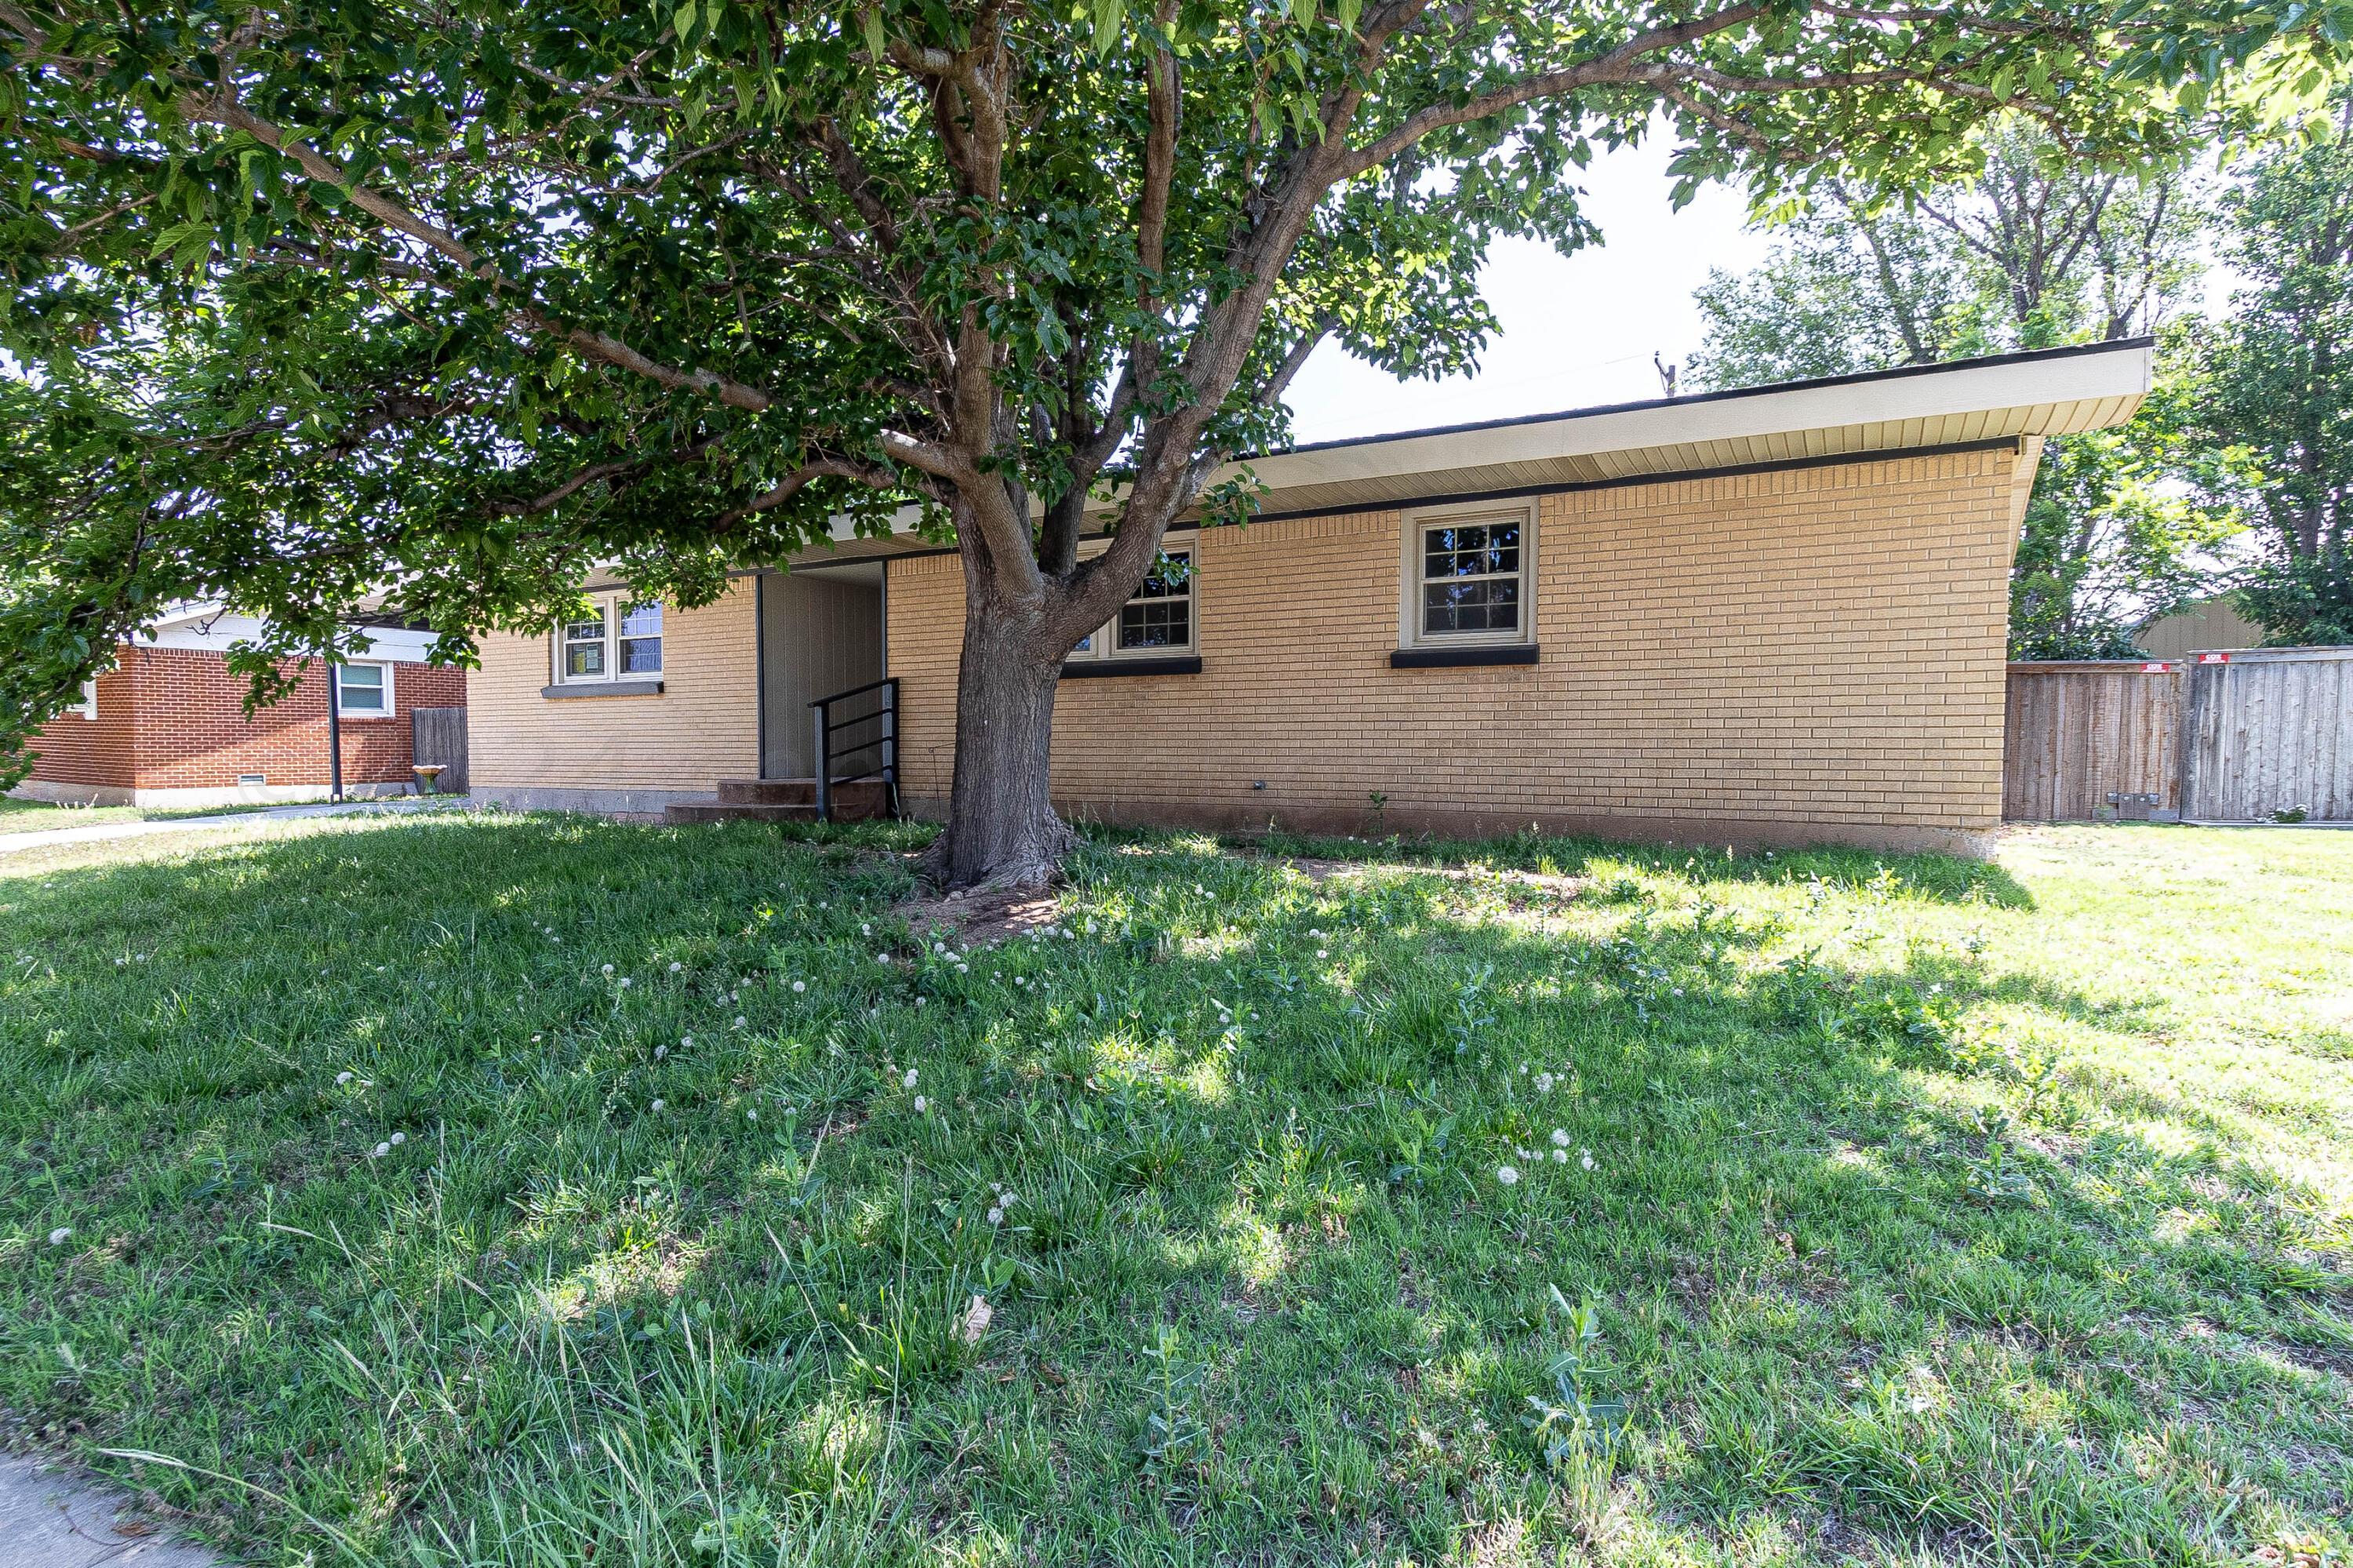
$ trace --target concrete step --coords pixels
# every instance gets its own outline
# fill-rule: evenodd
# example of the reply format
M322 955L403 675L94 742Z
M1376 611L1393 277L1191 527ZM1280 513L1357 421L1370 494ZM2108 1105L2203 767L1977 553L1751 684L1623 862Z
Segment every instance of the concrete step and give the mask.
M735 820L769 821L816 821L817 813L815 780L805 779L740 779L721 781L713 800L681 801L666 808L665 820L673 822L694 822ZM839 784L832 789L832 813L835 821L852 821L885 817L889 809L889 789L879 779Z
M813 804L815 800L815 781L810 779L723 779L717 785L717 800L728 804L791 805Z
M815 806L816 789L814 779L728 779L718 782L717 802L730 805ZM832 789L833 811L838 820L855 821L883 815L889 804L887 787L879 779L840 783Z

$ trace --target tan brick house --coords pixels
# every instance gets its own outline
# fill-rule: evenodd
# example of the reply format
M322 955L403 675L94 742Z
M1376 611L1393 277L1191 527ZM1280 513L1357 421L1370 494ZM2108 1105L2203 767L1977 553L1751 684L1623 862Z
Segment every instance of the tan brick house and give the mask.
M417 708L463 706L464 673L424 662L432 634L398 626L366 629L369 644L332 676L323 662L307 662L294 692L248 716L242 706L249 683L227 666L227 650L262 631L260 620L226 613L216 605L186 605L166 613L118 650L114 667L83 688L82 701L47 724L35 737L32 772L10 793L25 798L81 804L195 805L318 799L330 789L330 727L339 732L343 779L347 795L394 793L413 785L411 717ZM332 688L341 709L331 727L327 706Z
M1842 842L1893 847L1966 847L2000 822L2008 570L2042 438L2122 423L2148 388L2150 348L2135 341L1297 448L1250 464L1267 493L1249 527L1172 530L1172 571L1070 656L1056 708L1054 794L1072 817L1123 821L1480 833L1526 828L1723 843ZM518 804L716 815L712 797L789 815L814 771L813 700L889 677L895 682L896 782L913 812L940 810L950 781L963 589L956 558L913 534L843 540L776 572L744 573L716 604L687 612L636 604L618 584L601 585L597 617L534 637L491 637L470 682L474 791ZM850 773L879 760L880 718L839 734ZM829 711L869 712L873 694Z

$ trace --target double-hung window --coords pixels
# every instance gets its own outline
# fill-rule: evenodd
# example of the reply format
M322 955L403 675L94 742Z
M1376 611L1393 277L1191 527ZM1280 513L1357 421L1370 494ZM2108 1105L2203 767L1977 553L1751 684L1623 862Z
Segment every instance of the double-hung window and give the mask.
M556 632L555 672L558 684L582 684L659 679L662 670L663 608L659 602L640 602L625 590L591 595L591 614L562 622Z
M1071 662L1188 657L1196 651L1196 573L1192 548L1164 551L1139 588L1113 620L1079 642L1068 656Z
M1532 641L1531 560L1535 543L1532 509L1523 504L1498 508L1411 514L1407 520L1404 566L1407 588L1402 630L1407 647L1514 644Z
M335 665L335 694L339 715L345 717L379 718L393 715L393 677L390 664L357 662Z

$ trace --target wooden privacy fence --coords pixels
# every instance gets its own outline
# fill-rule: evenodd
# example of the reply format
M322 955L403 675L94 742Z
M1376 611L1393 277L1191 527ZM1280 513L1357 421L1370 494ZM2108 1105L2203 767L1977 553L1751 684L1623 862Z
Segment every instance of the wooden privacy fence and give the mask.
M2187 821L2265 821L2283 810L2302 809L2313 821L2353 821L2353 647L2232 652L2224 663L2196 654L2187 663L2188 688L2182 723L2182 814Z
M467 768L468 753L467 709L459 706L412 709L413 763L421 766L440 765L445 768L437 780L437 789L443 793L463 793L468 788Z
M2178 772L2174 761L2179 719L2178 666L2160 662L2074 661L2012 663L2009 668L2005 725L2003 814L2008 820L2089 821L2114 814L2145 817L2178 809Z
M2020 662L2010 665L2005 727L2004 816L2014 821L2087 821L2109 818L2203 821L2268 821L2275 812L2301 807L2314 821L2353 821L2353 647L2198 652L2181 660Z

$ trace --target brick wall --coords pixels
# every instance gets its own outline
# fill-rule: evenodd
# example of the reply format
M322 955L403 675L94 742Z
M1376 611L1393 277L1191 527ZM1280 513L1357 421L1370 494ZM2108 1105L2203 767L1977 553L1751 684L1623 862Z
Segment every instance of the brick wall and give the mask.
M69 712L40 732L32 779L37 783L102 785L141 791L235 788L239 775L264 774L271 787L328 787L326 679L324 666L311 662L298 689L248 717L241 707L248 683L228 670L223 654L197 650L125 647L118 669L100 678L97 724ZM461 706L466 700L463 671L402 662L392 666L395 711L386 718L344 717L341 728L344 783L411 782L411 711L417 706Z
M552 632L531 636L492 632L480 639L480 665L469 681L470 788L473 793L533 804L575 804L606 810L658 809L668 797L710 793L720 779L759 776L756 599L753 580L738 578L716 602L698 609L665 611L662 684L659 694L544 697L552 675Z
M61 715L36 735L33 779L112 790L129 790L134 784L132 717L133 676L129 671L118 669L97 677L97 719L86 719L77 711Z
M1398 670L1402 520L1391 510L1212 529L1198 539L1198 674L1065 681L1057 696L1053 791L1066 811L1105 819L1369 831L1372 791L1385 793L1384 829L1483 833L1543 822L1549 830L1746 843L1843 841L1897 847L1962 847L2000 822L2007 571L2032 457L1997 450L1575 492L1537 503L1535 666ZM890 671L902 679L902 757L909 797L936 810L949 782L963 586L954 556L893 562L889 574Z

